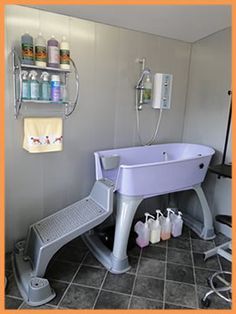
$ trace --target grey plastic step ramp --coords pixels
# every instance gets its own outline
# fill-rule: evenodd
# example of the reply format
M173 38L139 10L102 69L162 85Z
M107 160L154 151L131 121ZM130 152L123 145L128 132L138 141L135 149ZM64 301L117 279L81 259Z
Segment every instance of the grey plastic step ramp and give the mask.
M16 244L13 255L13 269L18 287L26 303L32 306L38 306L47 303L55 297L55 293L51 288L47 279L43 278L48 264L55 253L64 245L75 238L93 228L103 222L113 211L113 184L107 180L97 180L89 196L45 218L30 226L26 241L21 241Z

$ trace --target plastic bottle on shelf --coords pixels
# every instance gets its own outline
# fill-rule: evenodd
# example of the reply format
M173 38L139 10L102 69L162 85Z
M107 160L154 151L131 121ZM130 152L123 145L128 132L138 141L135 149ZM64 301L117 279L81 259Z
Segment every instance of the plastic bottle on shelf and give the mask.
M151 79L149 73L148 75L147 73L146 78L143 84L144 89L143 92L143 102L145 103L149 103L151 101L152 89L152 84Z
M32 71L31 70L29 74L30 82L30 99L34 100L38 100L39 98L39 82L37 80L37 72L33 70Z
M161 226L161 238L162 240L166 240L170 238L171 236L171 226L172 226L170 218L170 214L171 212L174 213L173 209L167 208L167 217L165 217Z
M157 243L160 241L161 229L161 225L159 217L159 215L161 215L163 216L162 212L160 210L156 210L157 216L156 215L156 220L153 220L155 221L151 224L150 237L150 241L152 244Z
M47 57L46 42L45 38L42 35L42 33L39 33L35 40L35 65L42 67L46 67L47 63Z
M28 33L30 32L27 32L21 36L21 47L22 63L25 64L34 65L34 56L33 41L33 37Z
M60 76L58 75L52 75L51 78L51 101L55 102L59 102L61 99L60 82Z
M140 221L137 222L134 228L135 231L138 235L137 239L136 237L136 242L138 246L142 248L148 246L149 244L150 232L150 228L148 220L149 216L150 217L154 219L155 217L149 214L150 213L145 213L145 223L144 223Z
M24 70L22 72L22 99L29 99L30 97L30 90L29 81L27 77L28 76L28 72Z
M52 36L47 42L47 46L48 60L48 64L47 62L48 67L59 68L60 63L59 52L59 44L57 40L56 40L54 35L52 35Z
M178 215L175 214L175 216L172 221L172 228L171 233L173 237L177 237L181 235L182 234L183 222L182 216L182 212L178 211Z
M70 51L69 42L67 41L65 36L63 36L60 45L60 67L61 69L65 69L69 70L70 68Z
M49 101L51 97L51 90L49 80L49 73L47 72L42 72L41 76L40 87L40 99L43 100L47 100Z
M68 100L68 96L67 87L65 83L61 83L60 88L60 95L61 93L60 98L60 100L63 102L67 102Z

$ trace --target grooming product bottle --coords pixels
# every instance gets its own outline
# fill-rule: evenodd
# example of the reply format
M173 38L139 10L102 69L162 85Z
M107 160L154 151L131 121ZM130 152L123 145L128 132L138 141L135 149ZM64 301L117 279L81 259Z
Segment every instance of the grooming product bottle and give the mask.
M62 102L66 102L68 101L68 97L67 88L66 84L61 82L60 89L60 99Z
M42 33L39 33L35 40L35 65L42 67L46 67L47 63L47 56L46 45L46 41L44 37L43 38Z
M30 97L30 90L29 81L27 77L28 76L28 72L24 70L22 72L22 99L29 99Z
M51 89L49 81L49 74L48 72L44 72L41 74L40 89L40 99L43 100L50 100L51 96Z
M151 101L152 89L152 84L151 79L149 74L146 74L146 78L143 84L143 102L145 103L149 103Z
M60 63L59 52L59 44L58 42L52 34L51 40L50 38L47 42L47 46L48 62L48 67L60 68L59 67Z
M157 213L156 220L151 224L150 237L150 241L152 244L157 243L160 241L161 229L161 225L159 217L159 215L160 215L164 216L163 215L160 210L156 210L156 215Z
M25 64L34 65L34 58L33 41L33 37L27 32L21 36L21 43L22 59L22 63Z
M61 95L60 88L60 76L58 75L52 75L51 78L51 100L54 102L59 102L61 98L60 93Z
M177 237L181 235L182 233L183 223L182 214L179 210L178 213L179 214L174 216L177 216L173 219L172 224L172 232L171 232L173 237Z
M162 225L161 226L161 238L162 240L166 240L170 238L171 236L171 227L170 214L171 212L174 213L172 210L173 209L167 208L167 216L163 221Z
M38 100L39 98L39 82L37 80L37 72L33 70L32 71L31 70L29 74L30 82L30 99L34 100Z
M148 221L149 216L150 217L154 219L156 218L148 213L145 213L145 223L144 223L140 221L137 222L134 228L135 231L138 235L137 239L136 237L136 242L139 247L145 247L149 245L150 231L150 225Z
M70 68L70 51L69 42L67 41L65 36L64 35L60 44L60 67L61 69L65 69L69 70Z

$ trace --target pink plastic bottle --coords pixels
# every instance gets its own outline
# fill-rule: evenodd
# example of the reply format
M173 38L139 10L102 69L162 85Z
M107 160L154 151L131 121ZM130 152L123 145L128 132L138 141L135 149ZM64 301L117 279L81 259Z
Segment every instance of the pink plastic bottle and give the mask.
M59 49L59 44L57 40L56 40L54 36L52 36L52 38L47 41L47 43L48 59L47 66L50 67L59 68L60 64Z
M147 246L149 245L150 231L150 227L148 221L148 217L150 217L154 219L155 217L149 214L150 213L145 213L145 223L144 223L140 221L137 222L134 228L135 232L139 235L138 236L136 239L136 244L140 247L142 248Z

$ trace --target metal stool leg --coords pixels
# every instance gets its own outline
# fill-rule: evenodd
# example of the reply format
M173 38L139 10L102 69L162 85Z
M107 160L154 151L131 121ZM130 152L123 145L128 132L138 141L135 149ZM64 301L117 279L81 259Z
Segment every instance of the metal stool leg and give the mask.
M227 297L221 293L224 292L231 291L232 288L230 283L219 275L231 275L231 272L225 271L220 271L215 273L209 278L208 282L209 286L210 284L211 290L207 292L201 300L203 307L209 307L210 305L210 300L208 297L212 294L214 293L227 302L231 303L232 301L233 300L229 297ZM224 284L224 286L222 287L216 288L216 284L212 281L216 278Z

